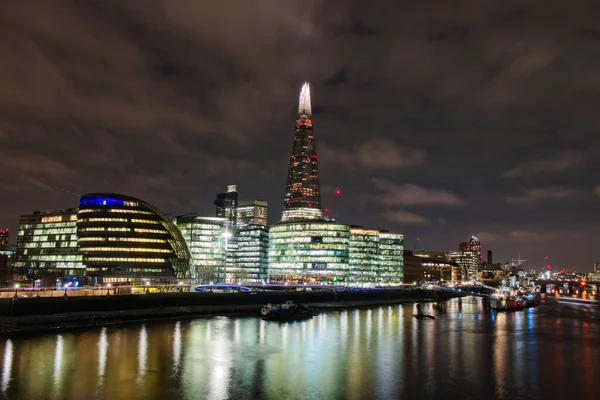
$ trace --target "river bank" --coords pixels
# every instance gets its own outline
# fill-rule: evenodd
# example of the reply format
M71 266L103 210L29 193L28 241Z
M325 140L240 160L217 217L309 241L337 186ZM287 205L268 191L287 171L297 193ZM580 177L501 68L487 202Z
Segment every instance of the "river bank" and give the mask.
M261 307L268 303L280 303L288 300L309 304L320 311L378 306L423 301L444 301L458 295L452 293L410 289L406 290L339 292L260 292L255 294L237 293L220 294L210 293L183 293L160 295L113 296L90 298L34 298L6 300L12 304L0 304L0 310L3 315L0 319L0 334L12 334L28 332L34 333L67 329L91 328L103 326L165 320L216 316L221 315L258 315Z

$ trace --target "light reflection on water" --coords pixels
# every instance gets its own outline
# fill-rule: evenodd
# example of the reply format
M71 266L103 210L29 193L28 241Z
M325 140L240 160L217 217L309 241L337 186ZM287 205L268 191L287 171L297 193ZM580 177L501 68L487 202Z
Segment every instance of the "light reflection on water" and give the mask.
M577 307L551 304L517 313L491 313L484 311L478 298L462 298L440 305L426 304L423 311L437 316L435 321L413 319L417 307L412 304L323 313L308 321L288 323L265 322L255 318L234 318L224 317L101 329L5 339L0 342L1 371L0 376L1 397L8 399L165 399L389 399L402 398L479 399L594 398L600 388L600 325L596 309L584 311Z

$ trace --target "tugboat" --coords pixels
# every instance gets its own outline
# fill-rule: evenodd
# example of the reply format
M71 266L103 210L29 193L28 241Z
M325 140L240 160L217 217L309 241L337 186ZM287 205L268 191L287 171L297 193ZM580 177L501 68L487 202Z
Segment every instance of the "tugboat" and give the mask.
M261 310L261 315L263 320L287 321L307 319L313 317L314 313L312 308L303 304L296 304L292 301L284 302L286 303L273 305L269 304L265 305Z

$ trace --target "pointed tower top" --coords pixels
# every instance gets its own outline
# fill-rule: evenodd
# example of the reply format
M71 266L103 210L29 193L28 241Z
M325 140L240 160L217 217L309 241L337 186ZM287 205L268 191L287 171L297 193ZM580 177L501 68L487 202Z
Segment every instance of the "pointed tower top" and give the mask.
M303 114L312 115L311 108L310 88L308 82L305 82L301 89L299 101L299 106L298 113Z

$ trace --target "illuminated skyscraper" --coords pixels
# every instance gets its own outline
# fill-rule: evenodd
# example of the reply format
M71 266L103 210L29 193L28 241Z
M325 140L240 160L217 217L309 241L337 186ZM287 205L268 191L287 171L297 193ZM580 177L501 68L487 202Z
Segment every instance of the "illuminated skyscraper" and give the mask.
M480 241L477 237L473 236L472 235L469 241L470 242L463 242L459 244L459 250L468 250L475 251L477 255L477 262L480 263L481 261L481 251L482 247Z
M9 243L9 230L7 229L0 229L0 245L8 245Z
M286 190L284 198L284 208L281 221L315 219L322 219L323 215L321 207L320 184L317 157L316 145L313 130L310 91L309 84L305 83L301 90L293 144L293 148L289 167Z

